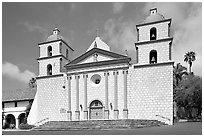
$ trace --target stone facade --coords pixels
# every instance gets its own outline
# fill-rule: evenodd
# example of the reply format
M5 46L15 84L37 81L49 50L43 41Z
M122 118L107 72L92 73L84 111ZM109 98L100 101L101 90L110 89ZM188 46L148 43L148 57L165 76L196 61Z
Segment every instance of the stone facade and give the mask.
M31 124L35 124L46 119L50 121L75 121L99 119L146 119L163 121L168 124L173 124L173 63L171 60L171 47L173 39L169 37L170 19L166 20L160 20L153 22L137 25L139 41L135 43L137 51L137 64L131 64L129 57L111 52L107 46L98 36L88 50L84 54L70 62L71 58L69 53L67 57L65 51L59 48L60 42L64 42L61 39L39 44L40 49L39 68L39 75L37 78L37 92L27 121ZM48 45L53 45L52 51L53 55L51 57L47 57ZM47 76L47 65L52 64L52 74ZM156 39L152 40L150 35L152 35L151 28L157 29L152 33L156 35ZM56 37L56 33L49 37L50 38ZM66 47L70 52L69 46ZM152 55L151 51L155 51ZM61 69L65 67L67 69Z

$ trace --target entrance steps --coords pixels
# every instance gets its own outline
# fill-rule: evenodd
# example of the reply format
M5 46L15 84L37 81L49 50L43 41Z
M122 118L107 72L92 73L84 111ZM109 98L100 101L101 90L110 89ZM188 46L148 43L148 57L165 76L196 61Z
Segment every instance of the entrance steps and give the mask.
M130 129L146 127L157 126L166 125L165 123L155 120L145 120L127 119L122 119L120 120L97 120L79 121L49 121L42 125L33 129L34 130L82 130L107 129Z

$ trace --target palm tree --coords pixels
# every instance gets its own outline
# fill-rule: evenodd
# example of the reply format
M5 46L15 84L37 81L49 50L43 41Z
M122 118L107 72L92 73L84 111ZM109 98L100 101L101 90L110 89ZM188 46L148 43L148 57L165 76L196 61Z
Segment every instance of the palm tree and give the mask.
M183 77L183 76L188 75L187 70L187 68L183 66L179 63L178 62L176 66L173 66L174 70L173 68L173 79L174 77L173 82L174 89L173 92L174 90L173 94L174 104L173 102L174 113L174 117L175 123L178 119L178 113L177 115L178 111L177 100L178 94L180 90L181 87L179 85L181 84L178 84L182 81Z
M187 52L184 56L184 61L188 63L189 65L189 72L191 75L191 72L192 62L196 60L195 56L195 52L191 51L189 52Z
M186 73L187 69L187 68L183 66L179 63L177 63L176 67L175 65L173 70L174 80L174 85L176 88L179 84L179 83L182 79L184 75L188 75L187 71Z

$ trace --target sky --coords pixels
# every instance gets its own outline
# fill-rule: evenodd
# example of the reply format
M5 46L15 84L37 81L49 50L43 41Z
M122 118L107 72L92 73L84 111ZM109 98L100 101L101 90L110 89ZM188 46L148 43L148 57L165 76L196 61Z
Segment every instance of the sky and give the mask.
M44 42L48 36L52 34L52 30L56 27L61 31L60 34L65 38L67 42L74 50L73 59L84 53L89 47L95 38L97 29L102 40L108 44L113 52L124 54L126 49L129 56L135 61L135 48L134 43L137 42L136 31L136 25L142 23L149 14L149 9L152 8L157 7L159 13L163 15L167 19L172 17L171 30L170 34L173 38L173 59L175 63L179 63L188 68L188 64L183 61L185 53L189 51L194 51L196 54L196 61L193 62L192 71L197 75L202 76L202 2L188 3L184 2L180 3L176 2L177 3L153 3L131 2L126 3L122 2L108 2L104 3L100 2L93 3L87 2L81 3L79 2L75 3L71 2L64 3L60 2L52 3L34 3L28 2L10 3L3 2L2 5L2 90L11 90L28 87L29 79L38 76L37 59L39 55L38 43Z

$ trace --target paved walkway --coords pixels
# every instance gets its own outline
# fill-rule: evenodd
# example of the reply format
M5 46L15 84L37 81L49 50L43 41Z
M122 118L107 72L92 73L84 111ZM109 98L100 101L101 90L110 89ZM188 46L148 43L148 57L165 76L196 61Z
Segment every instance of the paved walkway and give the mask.
M126 130L122 129L116 130L110 130L112 129L106 130L78 130L60 131L13 131L3 131L2 134L5 135L202 135L202 122L186 122L182 123L178 123L172 126L151 127Z

